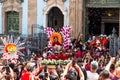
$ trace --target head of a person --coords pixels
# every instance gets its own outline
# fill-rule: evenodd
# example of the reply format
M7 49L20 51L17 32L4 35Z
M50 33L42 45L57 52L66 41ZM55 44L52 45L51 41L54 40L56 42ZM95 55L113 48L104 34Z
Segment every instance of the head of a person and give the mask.
M56 65L56 71L59 77L63 72L63 70L62 65Z
M25 67L28 72L31 71L31 65L29 64L27 64L26 67Z
M80 68L81 67L83 66L83 62L82 58L78 58L77 62Z
M115 70L115 66L116 65L112 64L110 66L110 71L114 71Z
M18 63L18 68L22 68L23 66L23 64L21 62L19 65Z
M98 62L96 61L92 61L91 64L91 70L97 70L98 68Z
M54 38L55 43L56 42L58 41L58 37L56 35Z
M31 57L30 60L32 62L34 62L35 61L33 57Z
M109 72L110 71L104 70L100 73L99 80L105 80L109 79Z
M73 75L70 74L66 74L64 78L66 78L63 80L77 80L77 78Z
M66 74L64 78L66 78L63 80L71 80L71 75L70 74Z

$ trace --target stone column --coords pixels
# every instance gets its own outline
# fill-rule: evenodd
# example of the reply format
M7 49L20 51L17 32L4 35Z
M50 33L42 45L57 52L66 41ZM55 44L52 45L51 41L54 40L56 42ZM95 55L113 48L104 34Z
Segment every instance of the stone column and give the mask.
M28 0L28 34L31 34L32 30L31 31L32 27L32 24L36 24L37 22L37 0Z
M105 26L104 22L101 22L101 34L104 34L105 32Z
M119 9L119 38L120 36L120 7Z
M43 25L44 27L48 27L47 22L48 24L48 14L44 14L44 21Z
M75 24L76 26L75 21L76 23L75 16L75 1L77 0L69 0L70 2L69 1L70 5L69 10L70 8L69 13L69 20L71 28L71 37L74 37L75 36L76 28Z
M70 0L70 14L69 12L70 18L69 17L70 21L70 26L72 26L72 31L71 36L77 38L77 37L80 31L82 34L83 32L82 28L83 30L83 25L82 21L83 17L82 18L83 8L83 0Z
M77 25L78 23L77 28L78 30L77 33L78 36L79 32L83 34L83 1L85 0L78 0L78 7L77 5L78 9L78 13L76 17L78 18ZM84 33L84 35L85 35L85 34Z

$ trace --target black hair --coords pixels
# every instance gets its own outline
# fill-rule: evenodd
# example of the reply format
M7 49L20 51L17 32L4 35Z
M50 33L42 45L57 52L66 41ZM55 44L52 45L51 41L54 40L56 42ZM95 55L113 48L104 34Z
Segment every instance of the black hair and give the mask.
M71 74L66 74L65 77L66 79L73 80L77 80L77 77L75 75Z
M113 64L110 65L110 70L115 70L115 65Z
M43 75L39 75L39 78L43 80L44 78L44 76Z
M72 80L72 78L70 74L66 74L65 77L67 79Z
M48 77L48 73L46 71L44 75L45 75L45 79L46 78Z
M10 72L10 69L7 65L5 68L7 76Z
M45 65L44 68L44 72L47 72L47 65Z
M13 70L15 66L13 63L10 63L9 65Z

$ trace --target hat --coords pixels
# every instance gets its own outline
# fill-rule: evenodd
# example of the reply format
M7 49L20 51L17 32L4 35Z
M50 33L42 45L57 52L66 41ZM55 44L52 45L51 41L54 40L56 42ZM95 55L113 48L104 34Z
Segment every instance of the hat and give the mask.
M29 65L31 67L35 66L35 63L34 62L30 62L26 65Z
M92 61L91 64L91 68L93 69L97 69L98 67L98 62L96 61Z
M105 35L101 34L100 37L103 37Z

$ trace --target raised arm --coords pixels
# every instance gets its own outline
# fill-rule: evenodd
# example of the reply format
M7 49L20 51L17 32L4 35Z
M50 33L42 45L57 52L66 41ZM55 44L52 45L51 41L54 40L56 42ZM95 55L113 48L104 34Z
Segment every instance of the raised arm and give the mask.
M114 59L116 58L112 57L107 65L106 64L105 70L108 70L109 72L111 64L116 60Z
M84 75L80 67L76 64L75 67L79 73L80 79L80 80L84 80Z

